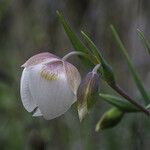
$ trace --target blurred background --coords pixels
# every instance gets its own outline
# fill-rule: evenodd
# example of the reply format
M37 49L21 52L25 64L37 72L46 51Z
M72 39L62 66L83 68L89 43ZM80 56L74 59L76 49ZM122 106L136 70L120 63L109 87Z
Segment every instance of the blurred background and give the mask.
M148 92L150 92L150 61L148 53L144 48L137 34L137 28L142 29L150 42L150 0L73 0L0 0L0 150L78 150L128 150L149 150L150 144L150 122L149 118L142 114L134 114L126 115L122 121L115 128L95 133L95 125L103 113L111 107L100 99L96 104L89 115L80 125L75 104L67 113L51 121L47 121L42 118L35 118L24 109L20 99L19 86L22 69L20 66L30 57L35 54L46 51L53 53L61 57L73 49L56 15L56 10L61 10L65 17L80 37L80 30L87 31L98 47L103 49L103 54L107 60L112 66L116 75L117 82L133 97L139 100L141 99L140 95L135 85L127 66L119 52L110 30L110 24L114 24L118 31L120 36L128 50L130 56L135 66L138 70ZM83 77L88 71L80 62L77 57L68 60L81 70ZM101 80L101 91L105 93L116 93L111 89Z

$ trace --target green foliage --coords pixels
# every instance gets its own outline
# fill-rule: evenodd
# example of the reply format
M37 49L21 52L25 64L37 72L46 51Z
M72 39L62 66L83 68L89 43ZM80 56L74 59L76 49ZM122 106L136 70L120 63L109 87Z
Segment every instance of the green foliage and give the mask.
M65 31L73 46L75 50L80 51L89 55L89 60L94 64L101 64L101 66L99 70L98 71L100 74L102 79L106 81L109 86L111 87L122 96L130 102L131 103L124 103L119 99L115 97L109 97L105 95L105 100L113 105L117 106L118 107L123 111L130 112L141 110L142 111L146 114L149 115L149 113L143 106L139 104L131 98L116 84L114 74L111 67L106 61L102 55L101 52L96 46L93 42L88 36L87 34L82 31L81 31L85 44L79 39L65 20L61 13L57 11L57 14L61 23L63 26ZM144 87L142 82L139 77L139 76L136 71L132 64L127 52L116 31L112 25L111 24L111 29L115 39L116 39L118 45L123 56L126 61L138 88L140 90L141 94L144 98L145 102L148 103L149 97ZM79 112L79 117L81 121L87 113L88 112L87 107L84 102L84 104L80 106L83 106L78 108ZM135 107L132 105L133 103L135 106ZM80 100L80 101L84 101L85 102L84 100ZM103 97L104 99L104 95L102 95ZM86 48L85 46L86 44Z
M85 42L86 46L85 48L85 46L76 35L72 30L70 26L67 23L61 13L57 11L57 16L58 14L59 19L63 26L66 33L72 44L75 49L75 50L79 51L84 52L89 55L89 60L94 63L96 65L96 64L97 64L101 64L101 66L99 70L100 75L101 73L101 78L106 81L108 85L109 85L121 95L129 101L146 114L149 115L149 113L144 107L140 105L122 91L119 91L121 90L117 88L120 87L116 84L114 74L111 67L102 56L101 52L100 52L96 46L88 36L82 30L81 32ZM113 26L111 26L112 31L115 38L125 59L128 65L129 69L130 70L138 88L140 90L141 94L144 98L145 102L148 103L149 97L137 73L130 60L127 52L118 35ZM80 109L85 111L80 111L82 115L78 115L81 116L85 116L86 113L85 108L87 107L82 107L82 109ZM96 63L95 62L95 61L92 60L96 60ZM94 57L95 59L93 59Z
M81 32L86 43L87 49L85 46L81 41L76 35L68 24L65 20L61 13L58 11L57 10L57 14L61 23L63 26L65 31L68 36L68 37L70 40L75 50L87 53L89 54L89 59L92 63L96 65L97 64L101 63L102 67L101 66L100 72L102 76L103 79L110 85L116 84L115 83L115 81L113 72L111 67L102 56L100 52L93 42L91 40L83 31ZM86 64L88 63L89 65L89 62L86 62Z
M87 34L82 31L81 32L83 37L86 43L86 45L91 52L93 56L93 58L94 56L96 60L98 64L99 64L99 63L104 61L101 55L101 54L95 45L87 35Z
M61 13L58 11L57 10L57 14L59 18L59 19L63 26L71 42L75 49L75 50L85 52L86 54L86 47L85 46L80 40L77 36L72 30L68 24L65 20Z
M138 74L131 61L131 59L130 59L126 49L123 44L114 27L113 26L112 24L110 27L115 40L116 40L116 42L123 57L127 64L129 69L136 84L138 89L139 89L140 92L146 104L148 104L150 99L148 94L145 88L144 87L144 86Z

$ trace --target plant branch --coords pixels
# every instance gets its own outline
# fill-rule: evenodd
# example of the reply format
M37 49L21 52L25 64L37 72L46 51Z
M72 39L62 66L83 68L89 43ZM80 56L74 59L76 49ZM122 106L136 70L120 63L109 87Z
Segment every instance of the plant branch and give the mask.
M149 116L150 116L150 112L141 105L139 104L129 96L128 95L123 89L120 89L122 88L118 85L114 85L112 88L117 92L123 97L127 100L138 108L144 113Z

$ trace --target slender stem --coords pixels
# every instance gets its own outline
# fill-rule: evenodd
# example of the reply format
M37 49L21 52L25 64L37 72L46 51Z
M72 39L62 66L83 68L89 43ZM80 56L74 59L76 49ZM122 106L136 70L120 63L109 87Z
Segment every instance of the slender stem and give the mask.
M96 72L97 74L97 70L100 68L101 64L97 64L93 69L92 72Z
M62 59L62 60L66 60L70 57L74 55L80 55L86 57L88 57L86 53L85 55L85 53L76 51L73 51L65 55Z
M122 96L134 105L143 112L147 115L150 116L150 112L143 107L143 106L139 104L129 96L127 96L129 95L125 93L124 90L119 87L119 85L114 85L112 88L115 90Z

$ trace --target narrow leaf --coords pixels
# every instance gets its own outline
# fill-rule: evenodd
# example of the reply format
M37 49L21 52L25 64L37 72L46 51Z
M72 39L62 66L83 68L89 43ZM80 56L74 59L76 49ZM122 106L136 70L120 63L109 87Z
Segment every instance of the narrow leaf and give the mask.
M123 57L125 60L131 73L134 80L137 86L137 87L139 90L146 104L148 104L150 99L148 93L146 91L146 89L145 89L143 84L138 74L131 61L128 54L126 49L123 44L118 34L112 24L110 27L113 35L116 41L116 42L118 45L120 51L123 56Z
M111 104L111 105L115 105L113 106L117 107L123 111L128 112L136 112L140 110L135 107L135 106L128 102L123 100L122 98L116 96L105 94L100 93L99 96L105 101Z
M73 31L63 16L58 10L57 13L60 23L62 24L65 31L73 47L76 51L80 51L85 53L89 53L88 49L86 47L78 37ZM93 56L90 56L90 58L88 61L87 59L83 59L83 60L85 63L86 64L87 64L91 66L91 64L89 62L90 59L91 62L95 64L95 59L93 59Z
M66 32L72 44L77 51L87 52L86 51L86 47L84 45L73 31L70 27L69 25L65 20L62 14L58 11L57 10L57 14L59 18L59 19L62 24L64 28L64 29Z
M103 57L100 52L96 46L88 36L89 35L85 34L83 31L81 32L84 39L86 43L86 46L89 47L87 48L91 50L96 57L96 58L98 61L99 64L100 62L102 67L100 68L100 72L103 79L110 85L114 85L115 83L114 73L113 72L111 67L106 61Z
M148 51L149 55L150 53L150 47L149 43L145 37L144 33L140 30L138 29L137 28L138 34L140 38L143 42L145 47Z
M91 51L97 60L98 63L101 63L99 62L104 60L103 59L98 49L94 43L92 41L87 35L87 34L82 31L81 30L82 36L83 36L85 40L88 45L88 49L89 47Z

